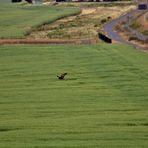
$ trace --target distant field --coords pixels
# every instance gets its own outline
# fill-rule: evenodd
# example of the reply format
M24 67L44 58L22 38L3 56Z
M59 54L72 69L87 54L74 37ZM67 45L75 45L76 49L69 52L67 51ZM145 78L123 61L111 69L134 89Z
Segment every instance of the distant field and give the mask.
M0 3L11 3L11 0L0 0Z
M148 54L139 51L127 46L119 45L110 46L103 43L103 45L83 46L35 46L0 46L0 148L7 148L89 148L148 148L148 59ZM56 76L63 72L68 72L67 80L62 81L58 80Z
M58 7L53 7L55 6L49 7L45 6L41 7L35 6L22 6L17 4L15 5L9 4L5 4L1 3L0 6L0 38L25 38L25 36L32 28L33 27L39 26L42 24L50 23L61 17L68 16L74 14L79 13L79 10L80 9L71 7L72 8Z
M81 14L79 14L79 15L61 19L54 22L55 23L45 25L40 27L34 31L33 31L29 34L28 38L38 38L63 39L84 39L95 38L98 36L98 32L103 30L103 28L104 24L130 11L130 10L135 8L135 6L134 5L131 5L127 6L122 6L110 7L112 6L105 7L99 6L101 7L95 6L97 7L89 7L91 8L86 7L82 7L81 10Z

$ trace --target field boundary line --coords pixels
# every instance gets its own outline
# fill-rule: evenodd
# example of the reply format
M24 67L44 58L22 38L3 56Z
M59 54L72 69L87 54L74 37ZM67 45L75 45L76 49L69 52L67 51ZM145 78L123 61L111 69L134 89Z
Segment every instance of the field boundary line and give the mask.
M94 44L98 43L98 40L96 39L91 39L75 40L67 40L51 39L0 39L0 45L10 45L25 44L56 44L54 45L59 44Z

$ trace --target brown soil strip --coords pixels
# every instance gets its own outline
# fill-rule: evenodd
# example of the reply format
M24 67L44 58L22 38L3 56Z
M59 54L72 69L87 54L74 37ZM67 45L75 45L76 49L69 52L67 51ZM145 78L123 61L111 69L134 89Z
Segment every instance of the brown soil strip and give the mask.
M52 39L48 40L44 40L42 39L38 40L30 39L31 40L27 39L0 39L0 45L10 45L25 44L94 44L98 42L98 41L94 39L95 40L91 39L93 40L55 40L57 39L51 40Z

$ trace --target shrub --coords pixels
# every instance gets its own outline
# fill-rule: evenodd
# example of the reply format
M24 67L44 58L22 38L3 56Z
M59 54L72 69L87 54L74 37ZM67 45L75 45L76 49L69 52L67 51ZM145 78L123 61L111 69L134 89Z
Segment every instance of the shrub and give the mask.
M64 24L60 24L59 27L59 29L63 29L65 27Z
M75 22L71 22L71 24L70 22L68 26L71 27L76 27L77 25Z
M128 40L128 41L139 40L136 36L130 36Z
M103 24L107 22L107 20L108 19L104 18L101 20L101 24Z
M137 29L141 27L141 25L136 21L132 23L131 26L133 29Z
M148 35L148 30L146 30L142 32L144 35Z

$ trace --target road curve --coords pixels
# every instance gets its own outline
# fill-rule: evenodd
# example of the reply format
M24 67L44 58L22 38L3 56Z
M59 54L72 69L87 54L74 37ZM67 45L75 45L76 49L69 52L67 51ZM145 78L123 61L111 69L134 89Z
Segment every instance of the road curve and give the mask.
M104 25L104 30L107 34L108 36L109 37L113 40L117 41L121 43L133 46L136 48L137 48L146 49L142 47L127 41L120 36L114 29L114 27L120 23L121 22L125 21L129 18L133 18L136 14L137 12L138 14L138 10L136 9L134 10L133 10L130 12L112 21ZM129 22L127 22L126 27L128 27L129 31L135 34L137 34L135 35L141 39L145 39L146 37L144 35L129 27Z

